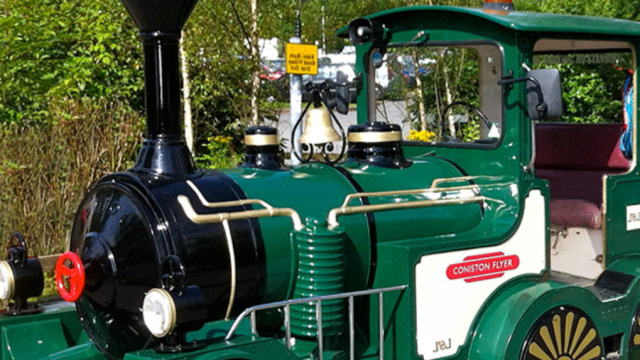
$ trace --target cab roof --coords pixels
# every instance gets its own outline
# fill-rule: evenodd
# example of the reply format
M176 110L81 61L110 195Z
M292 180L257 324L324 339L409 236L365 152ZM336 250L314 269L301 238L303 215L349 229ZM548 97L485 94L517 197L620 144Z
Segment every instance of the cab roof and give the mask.
M376 19L383 24L387 19L395 18L402 19L404 13L428 12L432 13L439 12L460 13L478 17L497 24L509 29L522 32L541 32L576 33L633 36L640 36L640 22L619 19L556 14L512 11L503 15L486 12L479 8L469 8L445 6L416 6L412 7L403 7L379 12L365 17L371 19ZM339 30L340 35L346 34L348 27L344 27Z

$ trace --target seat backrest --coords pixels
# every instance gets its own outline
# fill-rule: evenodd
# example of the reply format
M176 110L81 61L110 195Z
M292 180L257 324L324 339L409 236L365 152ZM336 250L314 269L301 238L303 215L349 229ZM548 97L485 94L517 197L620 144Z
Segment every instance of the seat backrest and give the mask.
M552 169L611 172L622 172L629 170L629 162L622 153L619 146L619 141L624 129L624 124L577 124L555 123L541 123L535 125L536 151L535 167L542 169Z
M624 128L622 124L577 124L555 123L540 123L535 126L536 148L536 155L535 168L537 176L549 180L551 191L551 197L557 199L564 198L581 199L589 201L600 207L602 200L602 176L606 174L613 174L626 172L629 168L630 164L623 154L619 147L619 140Z

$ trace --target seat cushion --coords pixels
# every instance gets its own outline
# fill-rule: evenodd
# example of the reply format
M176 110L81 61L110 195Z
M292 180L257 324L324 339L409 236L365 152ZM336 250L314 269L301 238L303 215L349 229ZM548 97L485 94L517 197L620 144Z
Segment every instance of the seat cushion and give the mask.
M602 218L600 210L594 203L579 199L552 199L550 202L550 219L552 224L561 226L572 227L579 227L595 229L600 229Z

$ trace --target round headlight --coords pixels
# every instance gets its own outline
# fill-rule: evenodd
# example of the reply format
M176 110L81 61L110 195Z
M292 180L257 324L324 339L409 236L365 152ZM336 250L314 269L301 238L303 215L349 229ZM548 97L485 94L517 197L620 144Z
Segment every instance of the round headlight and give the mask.
M171 296L166 290L155 288L149 291L146 295L143 302L143 317L145 325L153 335L159 338L163 337L172 332L176 322L176 311L174 302Z
M15 288L15 280L13 272L11 267L7 261L0 261L0 300L9 300L13 297Z

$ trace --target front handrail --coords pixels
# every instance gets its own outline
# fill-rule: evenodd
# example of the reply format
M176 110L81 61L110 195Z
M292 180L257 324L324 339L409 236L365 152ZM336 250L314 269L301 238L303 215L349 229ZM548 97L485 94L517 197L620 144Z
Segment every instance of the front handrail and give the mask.
M190 181L186 182L192 189L200 201L202 205L208 208L217 208L250 205L261 205L265 209L249 210L234 212L225 212L209 214L200 214L195 211L188 197L184 195L179 195L177 199L183 210L189 219L193 222L198 224L213 223L221 223L224 221L244 220L254 218L277 217L282 216L290 218L293 224L294 230L302 230L304 226L299 215L294 209L288 208L275 208L263 200L257 199L243 199L234 201L218 202L211 202L207 201L199 189Z
M230 328L225 338L226 342L230 340L242 321L250 315L251 333L258 336L257 329L256 311L258 311L284 307L284 311L285 317L284 321L286 334L285 339L287 348L291 349L290 306L293 305L314 302L316 303L316 317L318 329L319 360L323 360L322 347L323 343L321 303L326 300L341 299L348 298L349 316L350 348L350 359L355 359L355 334L354 305L353 298L355 297L378 294L379 300L379 347L380 359L383 359L384 347L384 317L383 294L394 291L402 291L406 289L408 285L401 285L389 287L357 291L328 295L294 299L257 305L246 309L238 316Z
M300 216L294 209L288 208L275 208L263 200L257 199L245 199L233 201L219 202L209 202L193 182L187 180L186 182L192 189L203 206L209 208L222 208L249 205L261 205L265 209L239 211L235 212L224 212L209 214L198 214L193 207L189 198L184 195L178 195L177 200L188 219L197 224L222 223L226 239L230 262L230 294L225 319L229 319L235 300L237 284L237 273L235 249L231 230L229 225L229 221L282 216L290 218L293 224L294 229L298 231L304 228Z

